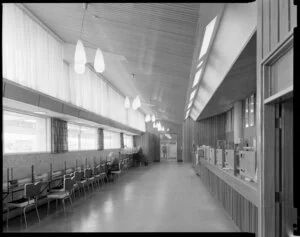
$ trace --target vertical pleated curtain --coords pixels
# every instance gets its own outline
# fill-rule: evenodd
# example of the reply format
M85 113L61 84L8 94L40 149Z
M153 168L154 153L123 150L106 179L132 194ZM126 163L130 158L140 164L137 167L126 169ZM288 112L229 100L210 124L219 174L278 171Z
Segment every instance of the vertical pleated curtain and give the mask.
M67 122L56 118L51 118L51 152L54 153L60 153L67 152L68 150L68 133Z
M14 4L3 4L2 47L3 77L30 88L83 108L141 131L145 131L144 115L139 111L124 108L124 96L119 93L102 77L87 66L84 74L77 74L74 70L73 65L63 61L63 44L56 39L51 35L37 23L28 16L26 12Z
M124 148L124 134L122 133L120 133L120 140L121 148Z
M137 136L133 136L133 147L137 147Z
M98 150L104 150L104 137L103 130L102 128L98 128Z

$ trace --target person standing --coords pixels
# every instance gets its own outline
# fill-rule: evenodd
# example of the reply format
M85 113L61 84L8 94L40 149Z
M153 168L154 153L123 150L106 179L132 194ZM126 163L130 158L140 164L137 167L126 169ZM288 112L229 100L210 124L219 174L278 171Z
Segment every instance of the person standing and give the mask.
M165 144L164 144L162 148L163 156L164 159L167 159L167 148Z

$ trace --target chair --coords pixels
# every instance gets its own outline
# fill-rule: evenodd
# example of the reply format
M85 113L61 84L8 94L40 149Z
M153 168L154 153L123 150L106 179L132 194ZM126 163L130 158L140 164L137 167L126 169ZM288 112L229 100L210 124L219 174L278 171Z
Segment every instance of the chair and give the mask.
M10 207L23 208L23 211L26 228L27 229L26 211L26 207L27 208L34 205L36 210L39 222L40 224L40 220L38 211L37 206L38 196L41 190L42 183L41 182L38 182L34 183L29 183L25 184L24 189L24 197L20 199L13 201L7 203L7 229L8 229L9 209Z
M111 174L115 175L113 176L116 177L116 181L121 174L121 161L119 161L118 164L118 170L115 170L111 171Z
M100 168L99 170L100 166L99 165L96 167L94 167L93 171L96 183L97 183L99 188L100 188L100 179L101 181Z
M124 167L125 170L127 173L128 169L128 158L125 158L124 164L125 162Z
M64 211L65 213L65 203L64 201L67 197L70 201L72 207L72 202L71 195L74 189L75 179L75 177L71 177L73 178L65 178L63 182L63 190L56 191L50 192L47 196L48 203L47 214L48 214L50 206L50 200L52 199L56 199L56 202L58 199L62 200ZM57 209L57 204L56 207Z
M86 173L84 171L80 171L79 174L79 181L77 182L79 186L79 188L82 188L84 193L84 197L85 195L85 186L87 186L88 188L88 192L89 190L89 188L88 183L86 178L84 174Z
M79 171L75 171L74 174L74 182L75 180L73 195L74 193L74 201L75 199L75 193L78 189L79 197L81 197L80 190L80 184L79 184L81 179L81 175Z
M92 170L93 169L89 168L85 170L85 175L87 182L88 187L90 183L91 185L92 183L92 189L94 192L94 187L93 183L95 182L95 177L93 175Z
M105 178L107 182L108 180L108 178L106 172L106 165L104 164L100 164L99 168L100 176L100 180L102 184L105 184Z

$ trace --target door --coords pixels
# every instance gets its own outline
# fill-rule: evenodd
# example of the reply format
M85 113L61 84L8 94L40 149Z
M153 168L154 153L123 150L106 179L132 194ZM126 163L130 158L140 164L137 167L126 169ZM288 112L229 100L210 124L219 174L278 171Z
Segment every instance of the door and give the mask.
M276 111L275 109L276 116L276 132L275 138L276 142L275 169L275 199L276 205L275 209L276 233L276 237L286 237L290 236L293 230L293 226L296 222L296 210L293 206L293 100L292 98L283 102L276 104Z

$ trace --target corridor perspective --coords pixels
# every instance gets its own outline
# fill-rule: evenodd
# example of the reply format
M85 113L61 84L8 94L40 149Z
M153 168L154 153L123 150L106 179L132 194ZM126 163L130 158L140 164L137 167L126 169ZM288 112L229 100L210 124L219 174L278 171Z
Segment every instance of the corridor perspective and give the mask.
M257 0L244 3L204 3L194 2L172 3L131 2L113 3L2 3L2 10L2 197L2 229L4 233L15 232L191 232L260 237L291 237L300 236L299 196L296 183L299 159L294 151L294 59L294 38L297 34L297 3L293 0Z
M30 224L28 232L166 232L236 232L238 229L231 220L224 210L217 203L201 182L200 178L196 175L190 164L182 164L175 161L165 161L149 167L143 166L128 172L125 176L114 184L110 184L92 193L82 200L76 200L73 209L69 209L65 214L61 209L61 211L46 218L42 217L47 214L41 210L46 208L40 207L40 218L44 220L39 224L34 220L37 218L34 212L27 216ZM20 231L20 221L18 217L9 226L10 231Z

